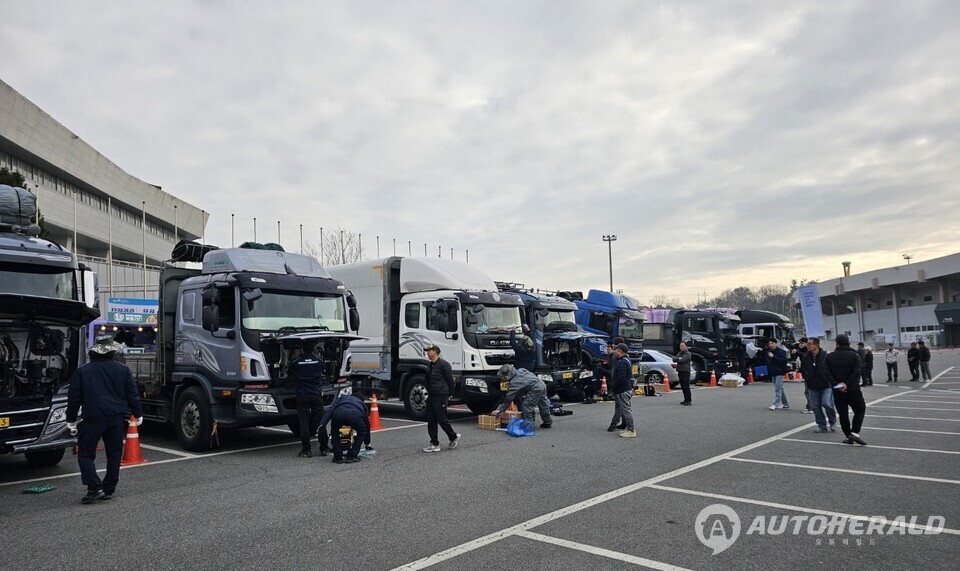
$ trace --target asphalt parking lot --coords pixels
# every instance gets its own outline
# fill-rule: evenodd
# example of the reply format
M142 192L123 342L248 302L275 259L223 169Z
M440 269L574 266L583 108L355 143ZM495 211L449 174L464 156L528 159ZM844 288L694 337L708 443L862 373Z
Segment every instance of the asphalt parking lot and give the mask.
M695 390L693 407L679 407L679 391L653 398L633 397L640 438L630 441L605 431L613 404L568 405L574 415L557 418L553 429L522 440L477 428L474 415L451 408L455 428L465 436L457 450L425 455L426 427L403 418L401 406L381 404L386 430L373 435L377 456L354 465L334 465L326 458L297 459L298 443L285 429L252 429L223 434L220 448L201 455L181 452L170 430L146 425L141 435L148 464L125 468L114 500L81 506L82 489L72 455L48 471L29 469L20 457L0 457L0 523L5 531L3 569L161 569L332 568L345 569L624 568L636 566L658 569L794 568L821 565L885 569L956 568L960 534L960 350L933 353L934 383L887 383L875 368L876 386L863 389L869 406L862 436L869 446L842 445L840 434L813 434L813 415L802 415L802 383L787 383L792 410L769 412L772 385ZM816 517L875 524L882 533L816 533ZM31 483L52 483L58 489L38 496L19 493ZM714 505L727 506L741 523L737 535L731 518L717 518ZM891 520L904 515L904 525L883 526L877 515Z

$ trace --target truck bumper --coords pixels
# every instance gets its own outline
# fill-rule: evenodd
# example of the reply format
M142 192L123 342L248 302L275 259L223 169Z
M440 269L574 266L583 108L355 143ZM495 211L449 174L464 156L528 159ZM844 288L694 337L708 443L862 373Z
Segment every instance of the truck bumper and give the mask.
M72 436L64 421L53 425L46 426L42 436L38 439L32 442L13 445L12 450L14 453L18 453L38 451L71 447L77 442L76 437Z

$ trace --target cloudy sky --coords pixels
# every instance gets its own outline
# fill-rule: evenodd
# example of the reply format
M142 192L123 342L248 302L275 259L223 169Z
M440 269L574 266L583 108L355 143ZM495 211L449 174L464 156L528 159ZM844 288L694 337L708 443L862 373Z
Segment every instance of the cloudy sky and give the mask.
M373 258L378 234L382 255L406 252L409 239L415 254L465 255L496 278L548 289L608 288L607 246L601 236L613 233L614 285L645 302L661 294L687 303L728 288L837 277L843 260L852 260L854 272L903 264L902 253L923 260L960 251L960 63L960 3L948 1L616 2L503 0L492 2L222 2L48 2L6 2L0 22L0 77L126 171L210 212L207 242L230 244L230 215L235 213L238 239L251 239L255 215L260 238L280 220L287 249L298 249L300 224L315 243L320 229L340 226L363 235L364 255Z

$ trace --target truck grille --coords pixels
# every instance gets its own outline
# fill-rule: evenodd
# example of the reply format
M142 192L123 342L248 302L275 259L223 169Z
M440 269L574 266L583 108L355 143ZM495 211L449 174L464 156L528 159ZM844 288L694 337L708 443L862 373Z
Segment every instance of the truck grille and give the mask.
M0 429L0 445L14 442L35 440L40 437L45 422L49 413L49 408L44 408L23 412L13 411L9 412L5 411L0 411L0 416L8 416L10 419L10 426L4 429Z
M488 365L497 366L508 364L512 364L515 358L513 355L488 355L484 357Z

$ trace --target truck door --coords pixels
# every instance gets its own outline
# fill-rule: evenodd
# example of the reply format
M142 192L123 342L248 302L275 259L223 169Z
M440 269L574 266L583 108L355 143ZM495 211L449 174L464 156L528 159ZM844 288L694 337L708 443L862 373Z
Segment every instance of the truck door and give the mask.
M203 331L192 349L193 357L199 366L209 370L218 380L240 380L240 369L238 345L240 337L237 330L238 319L237 288L227 285L220 286L208 285L200 295Z

